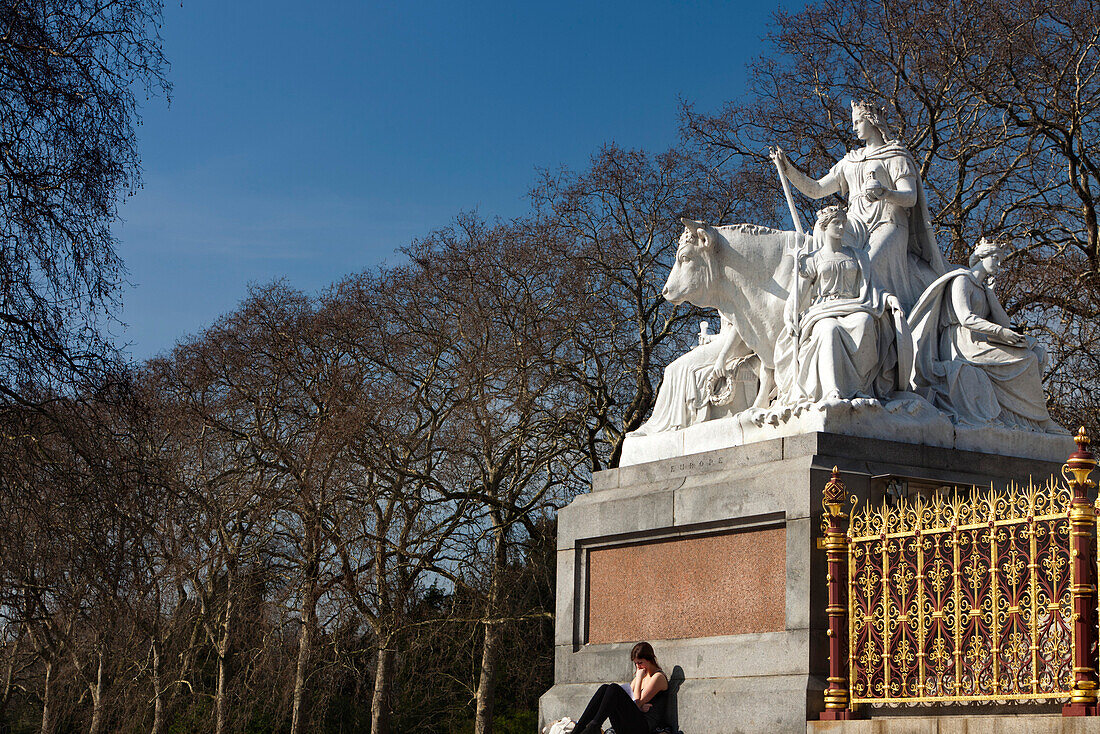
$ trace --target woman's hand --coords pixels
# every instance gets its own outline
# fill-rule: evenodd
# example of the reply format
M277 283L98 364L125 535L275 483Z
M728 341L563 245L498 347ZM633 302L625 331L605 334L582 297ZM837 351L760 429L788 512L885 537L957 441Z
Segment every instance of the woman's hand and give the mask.
M652 705L651 703L644 703L638 702L639 708L643 713L647 712L651 709Z
M882 183L875 178L873 174L869 172L863 190L864 196L871 201L877 201L885 196L886 190Z
M998 335L999 340L1009 345L1017 346L1025 341L1025 337L1021 334L1009 328L1002 327L1002 328Z

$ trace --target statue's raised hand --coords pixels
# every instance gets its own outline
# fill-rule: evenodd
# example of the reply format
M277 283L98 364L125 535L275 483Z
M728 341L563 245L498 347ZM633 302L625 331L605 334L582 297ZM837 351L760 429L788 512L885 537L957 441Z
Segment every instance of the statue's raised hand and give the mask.
M783 149L779 147L769 147L769 156L785 173L791 169L792 165L787 155Z

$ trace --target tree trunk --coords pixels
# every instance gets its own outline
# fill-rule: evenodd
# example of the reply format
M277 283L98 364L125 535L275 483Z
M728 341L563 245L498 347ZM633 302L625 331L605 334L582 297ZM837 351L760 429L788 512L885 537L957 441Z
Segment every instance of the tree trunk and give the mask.
M374 686L371 709L371 734L388 734L389 728L390 694L395 655L394 647L388 643L382 645L378 651L378 657L374 680Z
M215 704L216 711L215 734L224 734L227 712L226 702L228 670L228 657L232 628L233 603L235 591L235 573L233 564L230 568L227 579L226 594L226 607L217 648L218 662L216 697Z
M96 678L94 685L90 687L93 703L93 710L92 717L89 729L89 734L99 734L103 730L105 709L104 684L105 677L104 658L101 650L98 655Z
M154 716L151 730L151 734L163 734L165 725L164 716L164 698L162 688L162 676L160 654L159 628L155 627L153 631L152 650L152 677L154 701Z
M40 734L52 734L53 728L52 724L51 697L52 672L53 668L52 661L46 659L45 666L45 676L43 694L42 714Z
M11 652L5 674L2 696L0 694L0 732L6 732L11 729L7 724L7 719L6 712L10 701L13 688L13 677L16 658L18 654L20 645L22 639L21 634L15 640Z
M302 618L299 640L299 645L293 693L293 704L291 728L290 734L301 734L302 730L303 703L305 684L306 671L311 650L312 638L312 629L314 622L315 603L313 600L314 584L308 583L303 591L303 597L301 614Z
M492 734L493 714L495 699L496 669L499 658L501 631L499 624L493 620L499 615L500 598L502 593L502 578L506 563L506 551L504 531L501 518L494 514L492 519L495 525L490 587L488 598L479 680L476 697L475 734Z
M218 658L216 699L215 703L216 707L215 734L223 734L225 730L226 712L227 666L227 656L223 651L219 651Z
M301 625L293 694L292 720L290 734L301 734L303 725L305 681L312 644L312 634L315 623L319 562L317 555L319 536L318 529L311 527L306 530L305 559L303 571L301 613Z
M379 537L376 543L375 558L375 573L378 596L378 607L379 623L376 630L378 634L379 644L371 707L371 734L388 734L390 717L390 692L395 656L392 634L387 634L385 619L391 610L388 577L386 545L384 537Z
M178 677L180 681L185 681L193 674L192 670L195 652L199 647L198 642L202 629L201 623L197 621L193 624L189 641L181 660ZM170 692L166 704L166 708L172 708L183 686L174 684L169 687Z

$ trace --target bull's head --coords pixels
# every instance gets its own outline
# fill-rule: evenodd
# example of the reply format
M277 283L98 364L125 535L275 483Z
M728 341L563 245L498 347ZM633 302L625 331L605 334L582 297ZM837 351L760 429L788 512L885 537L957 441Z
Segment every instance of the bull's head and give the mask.
M682 218L685 229L679 240L676 258L662 292L665 299L676 304L688 302L705 307L710 305L708 296L714 282L715 254L719 236L716 230L704 222Z

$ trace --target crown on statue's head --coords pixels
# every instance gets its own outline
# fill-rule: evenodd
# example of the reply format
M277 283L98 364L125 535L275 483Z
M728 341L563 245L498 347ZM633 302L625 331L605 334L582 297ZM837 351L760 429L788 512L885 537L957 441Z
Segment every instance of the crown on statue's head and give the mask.
M983 236L973 250L969 258L968 263L972 267L984 258L994 256L999 257L1003 257L1008 244L1006 240L1000 238L988 237Z
M857 112L861 114L866 114L873 115L879 118L885 117L885 109L880 106L874 101L865 99L853 100L850 102L853 112Z
M831 205L821 209L817 212L816 219L818 223L824 223L829 221L840 214L846 214L846 210L843 206L837 205Z
M974 252L976 254L982 253L982 255L1002 252L1008 247L1008 242L1006 238L999 236L989 237L991 236L983 236L975 247Z

